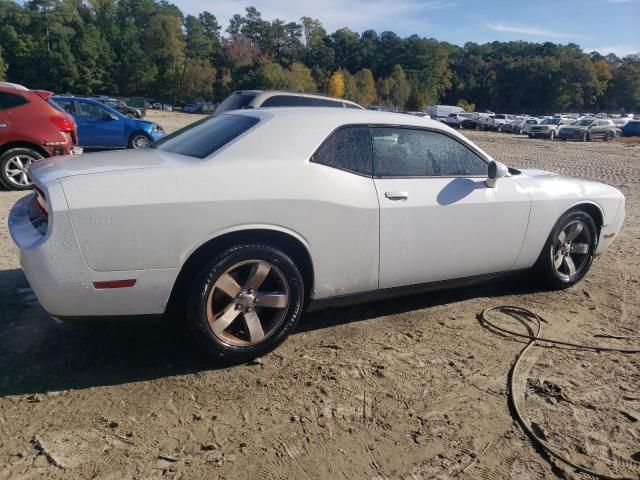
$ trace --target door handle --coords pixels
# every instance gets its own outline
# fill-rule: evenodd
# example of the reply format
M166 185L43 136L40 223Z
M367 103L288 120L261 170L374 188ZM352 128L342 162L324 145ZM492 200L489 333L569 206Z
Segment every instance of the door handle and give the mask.
M403 200L407 200L408 198L408 193L403 191L394 191L390 192L385 192L385 197L393 201Z

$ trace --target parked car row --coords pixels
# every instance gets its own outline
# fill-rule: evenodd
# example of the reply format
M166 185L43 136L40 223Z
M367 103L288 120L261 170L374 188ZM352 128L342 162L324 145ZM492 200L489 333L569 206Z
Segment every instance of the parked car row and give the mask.
M109 99L68 96L57 96L48 91L32 90L20 85L0 81L0 186L14 190L24 190L32 187L28 171L33 163L47 157L82 153L83 149L109 149L142 148L163 137L165 133L161 126L152 122L131 118L114 107Z
M640 118L627 117L609 118L602 115L558 115L543 118L505 114L475 113L452 113L442 121L450 126L464 129L494 131L521 135L526 134L530 138L536 138L589 141L597 139L608 141L620 136L631 136L638 135Z

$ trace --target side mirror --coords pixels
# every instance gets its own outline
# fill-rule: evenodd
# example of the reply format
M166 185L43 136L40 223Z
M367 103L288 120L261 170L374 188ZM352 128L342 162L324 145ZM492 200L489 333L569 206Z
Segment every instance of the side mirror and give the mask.
M485 181L485 185L489 188L495 188L498 179L507 176L509 172L507 166L500 162L494 160L489 163L488 168L488 177Z

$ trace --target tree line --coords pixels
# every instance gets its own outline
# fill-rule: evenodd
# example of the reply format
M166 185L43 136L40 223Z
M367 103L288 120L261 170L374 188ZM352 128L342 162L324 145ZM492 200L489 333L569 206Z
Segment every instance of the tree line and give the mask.
M586 53L576 44L514 42L468 43L461 47L418 35L402 38L394 33L368 30L358 34L345 27L329 34L318 20L303 16L298 23L264 19L257 9L249 6L243 14L233 15L225 31L211 11L185 16L178 7L164 0L30 0L20 5L10 0L0 0L0 78L29 86L63 93L141 96L177 103L199 100L221 100L234 90L260 88L324 93L356 101L364 106L376 104L418 111L434 103L457 104L469 109L535 113L558 111L640 111L640 54L620 58L595 52Z

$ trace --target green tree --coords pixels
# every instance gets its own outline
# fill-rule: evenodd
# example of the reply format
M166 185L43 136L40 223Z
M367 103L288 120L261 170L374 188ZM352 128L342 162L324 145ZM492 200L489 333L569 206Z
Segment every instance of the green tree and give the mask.
M0 81L4 81L8 67L5 61L4 60L2 53L2 49L0 47Z
M262 64L258 70L256 86L259 88L282 90L288 88L288 81L287 74L280 64L268 61Z
M288 87L291 91L300 92L316 92L317 88L316 84L311 74L311 70L301 63L293 63L287 73Z
M457 102L457 106L464 109L466 113L467 112L474 112L475 110L475 104L473 103L467 102L466 100L462 99Z
M390 78L390 83L389 96L394 106L400 109L404 109L411 94L411 85L407 79L404 71L400 65L395 65Z
M356 86L356 96L355 101L362 106L366 107L374 102L376 98L376 93L375 82L372 71L367 68L363 68L354 75Z

